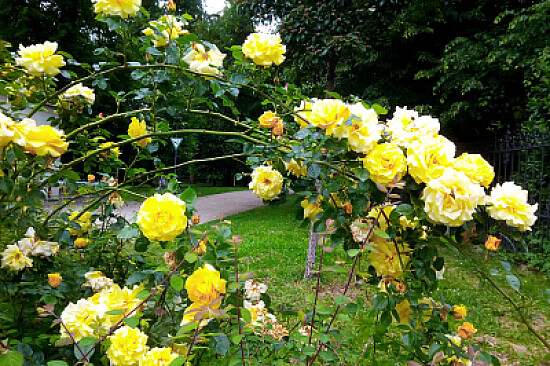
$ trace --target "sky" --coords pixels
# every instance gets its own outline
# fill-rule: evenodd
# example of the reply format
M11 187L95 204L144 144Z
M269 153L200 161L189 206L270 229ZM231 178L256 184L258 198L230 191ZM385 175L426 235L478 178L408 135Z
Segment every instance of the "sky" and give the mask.
M218 13L222 11L225 5L225 0L202 0L204 9L208 14L214 14Z

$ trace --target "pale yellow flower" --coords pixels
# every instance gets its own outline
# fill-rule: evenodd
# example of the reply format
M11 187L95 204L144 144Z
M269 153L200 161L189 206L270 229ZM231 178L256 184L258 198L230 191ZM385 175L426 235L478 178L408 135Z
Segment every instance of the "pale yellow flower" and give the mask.
M33 260L25 255L20 249L18 245L12 244L13 245L8 245L4 251L0 253L1 257L1 267L6 268L14 272L18 272L22 270L27 267L33 267Z
M15 59L17 65L25 67L31 75L40 76L44 74L48 76L54 76L61 72L58 68L65 66L65 63L61 55L55 55L58 45L56 42L51 42L47 41L43 44L37 44L26 47L20 45L18 53L20 57Z
M137 223L145 236L150 240L165 241L173 241L179 235L180 235L187 226L187 218L185 214L186 208L185 202L180 199L176 196L170 193L166 193L162 195L156 194L149 198L142 204L137 216Z
M408 300L404 300L402 301L396 305L395 309L399 316L399 324L402 325L409 325L409 321L412 317L413 312L410 306L410 302Z
M144 356L139 359L138 366L168 366L174 359L178 357L177 353L172 352L172 348L168 348L154 348L148 351Z
M114 332L114 334L109 337L111 343L107 351L107 356L112 366L131 366L138 365L140 359L144 357L148 350L147 341L148 337L141 330L127 326L123 326Z
M84 276L86 280L82 287L91 287L93 291L101 291L109 288L114 285L114 281L106 276L100 271L89 271Z
M418 113L412 110L407 110L407 106L403 108L397 107L392 119L387 122L387 128L393 143L401 147L407 148L412 141L426 137L434 137L438 134L440 127L439 121L437 119L430 116L418 116Z
M389 143L384 143L377 145L365 158L360 158L363 162L364 167L369 171L371 180L376 183L387 184L391 182L395 179L399 180L406 174L407 170L406 158L401 149L396 145Z
M187 280L185 284L185 288L188 294L189 299L195 304L208 307L215 309L220 307L221 301L217 298L226 293L226 280L220 278L220 274L214 267L206 263L203 268L197 269Z
M223 67L223 61L226 55L220 52L216 46L213 44L208 52L202 44L192 43L192 50L184 56L183 60L188 64L191 71L211 75L221 75L221 71L220 68Z
M68 229L72 236L73 235L80 235L88 231L92 224L91 221L92 213L90 212L84 212L77 220L76 218L79 214L79 212L74 212L69 216L69 220L70 220L74 221L80 225L80 230L74 229L70 227Z
M309 199L307 198L301 201L301 205L304 210L304 219L309 219L316 222L317 218L315 216L319 213L324 211L322 210L320 203L321 199L319 196L316 202L309 203Z
M389 242L385 239L380 237L377 235L373 235L372 240L374 243L373 248L376 250L369 254L369 258L378 275L383 276L392 277L398 279L403 279L404 274L403 273L405 269L406 269L410 259L409 252L410 250L408 244L404 243L399 243Z
M62 99L74 102L78 102L78 98L81 97L88 103L92 105L95 101L95 94L93 89L83 86L80 82L67 90L62 94Z
M270 67L272 64L279 65L285 60L286 47L281 44L281 39L279 34L251 33L246 39L242 47L242 51L245 57L251 58L254 63L260 66L266 67Z
M455 145L450 141L442 136L434 137L426 137L420 140L416 140L410 143L407 149L407 161L409 173L417 183L426 183L433 179L438 178L442 175L446 167L452 163L455 153Z
M76 342L85 337L98 336L99 325L104 315L108 308L105 304L95 303L88 299L79 299L76 304L70 303L66 307L61 314L60 319L66 327L60 327L61 339L70 338L68 333L69 331Z
M488 201L487 210L492 218L499 220L506 221L506 224L512 227L516 227L521 231L531 230L531 226L533 226L537 218L534 214L538 208L538 204L530 205L528 202L528 192L512 182L506 182L495 186L492 190Z
M186 25L176 17L172 15L165 15L160 17L158 21L153 21L149 23L151 27L147 28L142 31L145 35L153 37L152 41L155 47L163 47L169 44L170 41L179 38L179 36L188 33L188 31L182 28ZM156 34L161 32L162 36Z
M478 205L484 205L486 197L484 190L481 186L473 183L466 175L451 168L447 168L441 177L429 181L423 191L421 197L425 204L424 208L429 219L433 222L454 227L460 226L465 222L470 221Z
M14 138L16 133L15 122L11 118L6 116L0 112L0 149L1 149L10 143Z
M479 154L472 154L464 153L453 161L453 168L458 171L461 171L465 174L474 182L487 188L493 180L495 175L493 167Z
M118 16L122 18L133 17L137 14L141 5L141 0L91 0L94 4L94 11L97 13L101 13L108 16Z
M128 135L132 138L136 138L143 135L147 134L146 123L144 120L140 121L137 117L132 117L131 122L128 129ZM150 138L145 138L134 142L140 147L144 148L153 140Z
M326 134L331 135L336 127L346 121L351 115L351 113L347 105L340 100L336 99L323 99L315 101L311 108L312 109L308 116L308 121L313 125L322 129L326 129Z
M287 172L298 177L303 176L307 176L307 165L305 165L301 160L299 164L296 160L292 159L291 160L291 161L287 163L288 162L284 162L285 168Z
M249 188L260 198L267 200L271 200L281 193L283 186L283 179L281 174L270 166L260 166L255 168L251 176L252 180L249 184Z
M60 285L62 281L62 275L61 277L60 273L50 273L52 274L48 274L48 283L51 287L55 288L59 286Z
M106 320L109 325L114 325L120 321L133 310L134 310L132 314L139 315L142 311L142 307L138 307L143 301L137 298L137 296L144 288L143 284L136 285L131 289L125 287L121 289L119 285L113 283L113 285L105 288L99 293L95 295L92 298L94 302L107 304L109 310L119 310L123 311L123 314L117 315L107 315Z

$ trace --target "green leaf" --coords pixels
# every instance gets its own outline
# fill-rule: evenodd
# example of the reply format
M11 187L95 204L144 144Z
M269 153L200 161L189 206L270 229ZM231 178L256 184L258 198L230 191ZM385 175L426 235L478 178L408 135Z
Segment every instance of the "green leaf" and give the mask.
M314 163L310 165L309 165L307 169L308 176L313 179L315 179L319 177L321 170L320 166L318 164Z
M198 257L197 253L187 252L184 257L187 262L190 263L194 263L198 258Z
M22 366L23 364L24 359L22 355L15 351L11 350L6 353L7 354L1 354L0 352L0 366Z
M396 212L402 215L407 216L412 215L414 212L414 208L409 204L401 204L396 207Z
M65 361L55 360L53 361L49 361L47 364L47 366L68 366L68 365Z
M252 319L251 314L249 310L245 308L240 308L241 316L246 323L250 323Z
M509 274L505 276L508 283L515 291L519 292L520 286L520 281L516 276L512 274Z
M294 136L295 139L300 140L301 140L312 134L311 129L305 128L304 129L300 129Z
M368 180L370 176L370 172L365 168L358 168L354 170L354 174L362 181Z
M224 334L220 334L220 335L213 336L212 339L214 340L213 344L214 350L218 355L225 356L228 350L229 350L230 344L228 337Z
M183 356L179 356L171 362L168 366L182 366L185 362L187 358Z
M504 269L508 272L512 271L511 270L511 266L509 262L505 261L502 261L501 259L501 264Z
M105 314L107 315L111 315L115 316L120 315L124 315L125 313L125 312L119 309L114 309L116 310L111 310L106 312Z
M170 279L170 284L172 288L176 291L180 291L182 290L184 286L184 282L182 278L181 277L177 275L173 275Z
M350 257L354 257L358 255L360 253L360 249L350 249L349 251L348 249L348 254Z
M135 244L135 248L136 252L143 252L147 251L149 245L149 241L147 238L143 237L140 237L136 239Z
M387 109L383 107L378 104L374 104L370 107L375 110L375 112L379 115L383 115L388 113L388 111Z
M141 231L140 231L139 227L133 226L127 226L129 227L125 227L121 230L120 231L117 236L120 239L126 239L135 238L139 236L140 236Z
M389 239L389 235L384 231L377 229L375 229L374 231L374 235L375 234L379 236L384 239Z
M314 347L310 346L307 346L303 348L301 353L304 355L308 356L312 356L316 353L316 349Z
M386 295L378 294L375 298L373 304L376 310L385 310L389 302L387 297Z
M139 323L139 318L137 317L129 317L131 318L126 318L123 320L125 324L132 328L136 328Z
M197 194L193 188L187 188L184 192L180 194L179 198L184 201L185 201L187 210L193 208L197 200Z
M337 296L334 300L336 305L344 305L347 301L348 300L346 296Z

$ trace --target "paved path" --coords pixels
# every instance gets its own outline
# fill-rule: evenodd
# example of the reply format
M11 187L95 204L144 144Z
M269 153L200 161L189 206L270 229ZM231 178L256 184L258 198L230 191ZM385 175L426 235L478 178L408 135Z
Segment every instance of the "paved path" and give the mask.
M217 220L234 214L252 209L263 205L263 201L259 198L251 191L236 191L232 192L217 194L198 198L195 207L200 218L200 223L204 223ZM139 210L141 203L139 202L129 201L120 209L115 210L115 213L124 217L131 222L135 222L135 216ZM73 211L83 205L77 204L76 207L72 207ZM51 206L57 206L50 201Z

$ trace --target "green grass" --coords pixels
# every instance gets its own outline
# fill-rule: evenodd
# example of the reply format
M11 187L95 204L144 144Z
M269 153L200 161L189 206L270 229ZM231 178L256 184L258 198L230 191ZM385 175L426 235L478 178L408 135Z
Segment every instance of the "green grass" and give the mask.
M241 270L254 272L258 279L268 284L273 309L291 307L297 310L311 310L305 299L308 294L314 293L315 281L303 279L308 237L308 227L299 227L294 207L290 202L276 207L263 207L229 217L234 234L241 235L244 241L240 246ZM441 248L440 253L446 260L445 278L440 283L440 291L432 296L437 302L443 294L448 304L465 304L469 311L466 320L471 322L478 329L473 342L497 356L503 365L541 365L547 351L519 320L509 303L488 284L482 285L469 264L449 249ZM550 281L543 275L526 267L516 268L511 268L521 281L521 290L534 325L546 339L550 339L550 294L546 292L550 287ZM346 279L343 275L324 271L321 288L322 298L330 302L330 297L341 295ZM499 274L491 276L511 296L521 304L522 300L506 282L505 276L506 272L496 258L490 258L487 267L499 269ZM369 286L353 288L350 294L366 304L363 313L365 320L377 289ZM332 266L336 260L348 260L342 248L337 248L333 253L325 253L325 266ZM367 341L372 331L371 324L356 324L358 331L358 345ZM483 261L484 253L478 253L472 248L465 249L477 261ZM204 224L203 229L213 224Z

